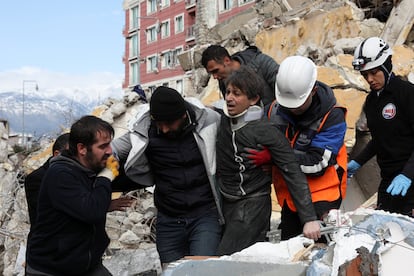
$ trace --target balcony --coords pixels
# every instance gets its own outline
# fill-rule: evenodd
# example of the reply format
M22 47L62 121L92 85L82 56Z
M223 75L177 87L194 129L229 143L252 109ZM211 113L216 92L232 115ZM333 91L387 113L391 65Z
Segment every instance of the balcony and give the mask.
M197 0L185 0L185 5L186 9L190 9L196 6Z

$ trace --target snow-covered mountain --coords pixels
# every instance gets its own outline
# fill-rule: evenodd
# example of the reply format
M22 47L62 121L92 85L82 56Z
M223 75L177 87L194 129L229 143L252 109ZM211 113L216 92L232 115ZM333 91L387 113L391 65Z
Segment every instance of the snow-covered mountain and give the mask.
M105 89L99 89L86 91L68 89L64 89L42 92L35 91L24 94L24 127L25 133L32 134L35 136L59 134L64 129L69 127L78 118L91 112L93 108L105 101L108 97L117 98L121 98L123 94L122 90L114 89L108 91L108 87ZM5 119L9 121L10 129L10 133L23 132L23 94L20 92L6 92L0 94L0 119Z

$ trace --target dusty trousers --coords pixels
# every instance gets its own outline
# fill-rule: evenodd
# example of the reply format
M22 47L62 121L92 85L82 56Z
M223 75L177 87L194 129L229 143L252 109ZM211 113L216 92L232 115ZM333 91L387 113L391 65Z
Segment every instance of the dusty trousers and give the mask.
M267 232L269 231L270 226L271 204L271 198L269 194L265 195L245 198L235 201L230 201L223 198L223 211L225 219L225 224L223 236L218 248L218 255L228 255L239 251L252 245L257 242L265 241Z

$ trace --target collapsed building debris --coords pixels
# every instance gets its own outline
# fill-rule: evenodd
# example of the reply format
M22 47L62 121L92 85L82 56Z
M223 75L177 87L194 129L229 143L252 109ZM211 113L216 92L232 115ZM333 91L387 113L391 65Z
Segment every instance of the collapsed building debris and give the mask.
M332 241L326 246L314 246L314 241L303 237L298 237L278 243L261 242L234 254L217 258L209 258L202 260L186 259L173 263L162 273L166 276L187 275L287 275L325 276L343 275L409 275L411 261L414 255L414 219L405 216L364 208L360 208L352 212L342 213L336 210L331 211L329 220L331 224L329 229L332 234ZM396 267L394 258L401 258Z

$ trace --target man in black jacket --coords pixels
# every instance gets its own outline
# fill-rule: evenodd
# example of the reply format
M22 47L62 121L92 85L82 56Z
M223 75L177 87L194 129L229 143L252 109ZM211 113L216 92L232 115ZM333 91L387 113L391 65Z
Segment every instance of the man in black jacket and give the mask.
M348 163L348 178L352 176L363 164L376 155L378 164L381 170L381 180L378 190L377 208L383 210L399 213L414 217L414 189L411 184L414 176L414 85L394 75L392 71L392 50L384 40L378 37L370 37L360 43L355 51L353 63L354 69L359 71L370 86L371 91L366 99L363 109L372 138L360 154Z
M53 154L43 165L26 176L24 184L29 216L31 226L33 225L36 219L37 213L37 201L39 193L41 182L43 178L45 173L49 166L50 159L60 154L64 150L68 148L69 138L69 133L64 133L57 138L54 143L52 147L52 152Z
M30 231L27 244L26 261L26 275L101 275L106 276L111 274L102 264L102 256L109 243L109 239L105 230L106 216L111 200L111 182L118 173L118 162L112 155L111 143L114 133L112 126L108 123L94 116L84 116L72 125L69 138L69 149L51 160L50 165L43 179L39 195L38 214L36 222Z
M212 45L203 51L201 62L209 74L213 75L213 77L219 81L219 87L224 97L226 90L224 82L227 77L234 71L240 68L241 65L247 65L265 82L264 95L262 101L265 106L269 105L273 101L275 97L274 93L275 89L276 76L279 68L279 66L273 58L263 53L255 46L251 46L244 50L236 53L231 56L225 48L219 45Z
M29 216L31 227L33 226L36 220L37 214L37 209L39 192L42 180L46 172L49 167L49 164L52 158L59 155L63 150L68 149L69 145L69 133L64 133L58 137L52 147L52 152L53 154L43 165L26 176L24 184ZM131 206L134 200L128 197L122 197L112 200L110 206L108 210L109 212L117 210L120 211L124 211L127 207ZM127 179L121 177L118 179L117 177L117 190L122 191L130 191L133 187L128 186L128 182Z

